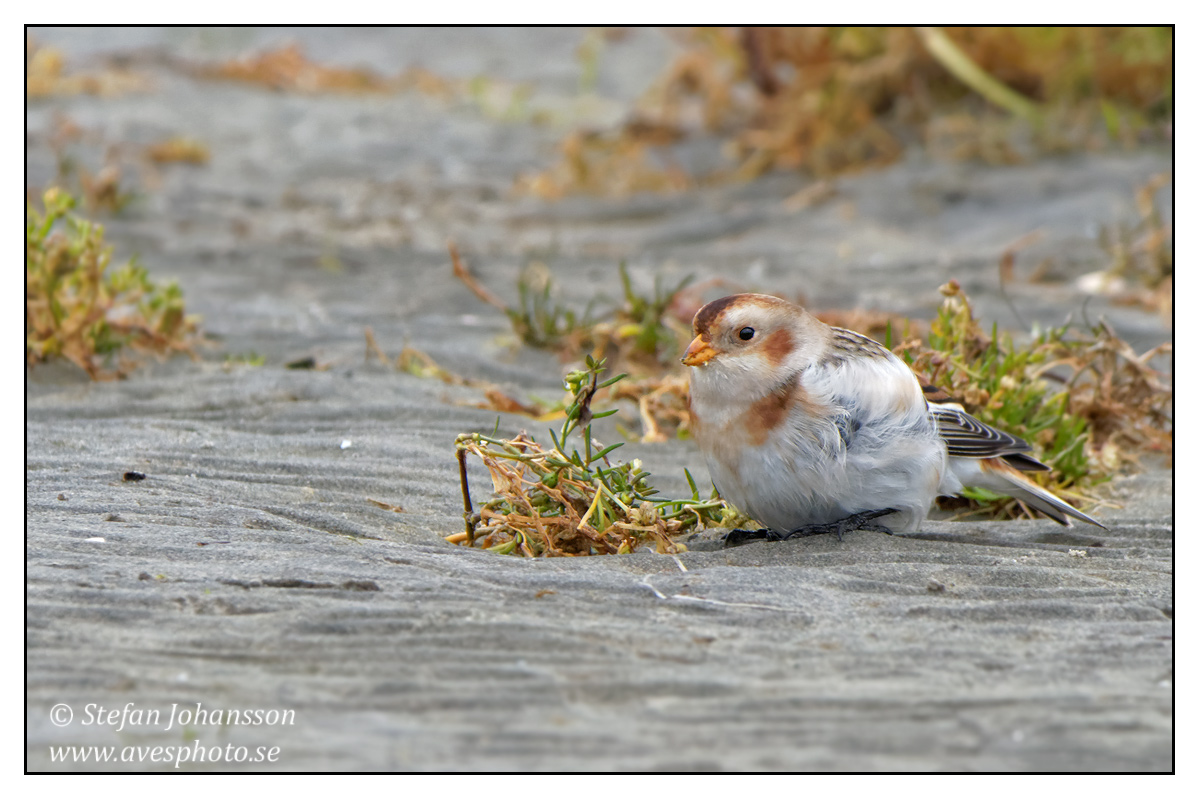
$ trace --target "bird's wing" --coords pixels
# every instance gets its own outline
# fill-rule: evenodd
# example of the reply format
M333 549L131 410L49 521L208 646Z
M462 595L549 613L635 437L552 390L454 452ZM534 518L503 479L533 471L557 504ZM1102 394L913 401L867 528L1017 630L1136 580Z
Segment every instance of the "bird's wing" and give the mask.
M976 458L1004 458L1012 467L1025 471L1046 471L1048 467L1027 454L1032 448L1027 442L1017 437L989 426L970 415L959 404L947 402L929 402L929 410L934 419L941 437L946 443L949 455L953 457Z

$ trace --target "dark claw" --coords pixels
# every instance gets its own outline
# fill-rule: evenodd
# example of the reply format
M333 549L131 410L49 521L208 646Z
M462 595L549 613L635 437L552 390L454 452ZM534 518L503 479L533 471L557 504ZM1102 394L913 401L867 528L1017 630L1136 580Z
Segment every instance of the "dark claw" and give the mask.
M873 521L877 518L895 513L896 509L890 508L857 513L835 522L815 524L800 527L785 534L781 534L769 529L761 529L754 531L739 529L731 531L725 539L725 547L733 547L752 541L783 541L788 539L835 533L839 541L843 540L845 532L864 530L892 534L891 530L883 524Z

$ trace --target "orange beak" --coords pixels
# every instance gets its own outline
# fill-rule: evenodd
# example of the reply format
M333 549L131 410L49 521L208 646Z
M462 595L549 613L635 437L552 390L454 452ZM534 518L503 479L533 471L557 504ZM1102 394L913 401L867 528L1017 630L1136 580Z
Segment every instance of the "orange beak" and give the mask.
M702 337L698 336L690 343L681 361L685 365L691 367L698 367L704 365L718 354L716 350L707 342Z

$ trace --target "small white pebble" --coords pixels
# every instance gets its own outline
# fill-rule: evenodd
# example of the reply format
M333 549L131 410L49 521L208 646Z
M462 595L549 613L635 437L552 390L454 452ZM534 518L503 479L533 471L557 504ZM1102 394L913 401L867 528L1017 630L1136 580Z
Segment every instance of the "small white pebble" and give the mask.
M104 543L106 541L104 537L90 537L84 541L89 542Z
M1015 742L1020 742L1024 740L1025 736L1024 732L1020 730L1014 730L1011 735L1012 740Z
M340 448L344 450L352 447L352 441L348 439L344 439L340 444Z
M1068 554L1069 556L1083 558L1087 557L1088 554L1086 550L1069 549Z

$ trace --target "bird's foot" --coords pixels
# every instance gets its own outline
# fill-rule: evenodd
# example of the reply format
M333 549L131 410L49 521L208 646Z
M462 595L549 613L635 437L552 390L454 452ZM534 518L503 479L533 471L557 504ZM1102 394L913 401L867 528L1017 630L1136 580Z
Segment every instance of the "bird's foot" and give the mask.
M880 517L895 513L895 508L884 509L861 512L833 522L807 525L782 534L770 529L747 530L737 529L730 532L725 538L724 547L734 547L753 541L782 541L792 538L798 538L826 534L835 534L841 542L845 533L857 530L864 530L892 534L888 526L873 521Z
M780 535L769 529L763 528L752 531L743 529L736 529L729 532L724 539L724 548L735 547L753 541L765 540L768 541L777 541Z
M860 512L834 522L806 525L782 535L776 534L778 540L826 534L836 534L838 540L842 541L846 532L864 530L892 534L891 529L881 523L873 522L877 518L897 512L894 508L883 509Z

